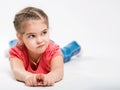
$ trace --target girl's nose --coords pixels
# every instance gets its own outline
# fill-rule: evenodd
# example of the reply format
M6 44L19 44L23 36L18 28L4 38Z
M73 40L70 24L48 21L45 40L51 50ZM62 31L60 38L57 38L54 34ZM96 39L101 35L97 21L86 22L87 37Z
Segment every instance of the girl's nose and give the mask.
M43 42L43 38L41 37L37 37L36 41L38 45L39 44Z

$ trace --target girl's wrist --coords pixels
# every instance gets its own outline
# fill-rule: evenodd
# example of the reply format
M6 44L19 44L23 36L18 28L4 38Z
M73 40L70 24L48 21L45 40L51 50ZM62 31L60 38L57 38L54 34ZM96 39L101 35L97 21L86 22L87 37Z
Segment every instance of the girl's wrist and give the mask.
M34 75L30 73L25 75L24 76L24 82L29 79L29 78L33 76Z

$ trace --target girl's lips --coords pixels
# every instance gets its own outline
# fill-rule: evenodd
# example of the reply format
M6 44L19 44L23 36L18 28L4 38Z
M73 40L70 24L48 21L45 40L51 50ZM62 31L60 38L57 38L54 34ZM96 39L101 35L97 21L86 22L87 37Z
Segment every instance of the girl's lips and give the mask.
M36 48L41 48L45 45L43 44L44 45L40 45Z

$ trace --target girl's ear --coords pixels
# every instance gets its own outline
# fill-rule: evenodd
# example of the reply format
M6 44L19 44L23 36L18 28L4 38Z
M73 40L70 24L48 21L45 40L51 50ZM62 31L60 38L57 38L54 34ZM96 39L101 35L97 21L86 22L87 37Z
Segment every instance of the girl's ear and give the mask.
M22 39L22 37L20 33L16 33L16 35L19 41L23 40Z
M17 38L18 38L20 46L21 45L23 45L22 35L20 33L16 33Z

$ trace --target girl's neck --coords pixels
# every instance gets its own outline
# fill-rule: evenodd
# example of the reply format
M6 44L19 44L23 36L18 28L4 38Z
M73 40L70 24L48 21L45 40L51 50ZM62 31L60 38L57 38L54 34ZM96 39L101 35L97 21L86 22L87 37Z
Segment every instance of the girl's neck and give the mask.
M37 70L40 59L41 56L40 55L36 55L36 57L34 54L34 56L30 54L29 56L29 60L31 67L33 70Z
M40 54L36 54L28 52L30 53L28 53L29 55L30 60L32 60L34 62L38 62L38 58L39 60L41 56Z
M41 55L30 54L29 52L29 60L31 67L33 70L37 70L40 59Z

